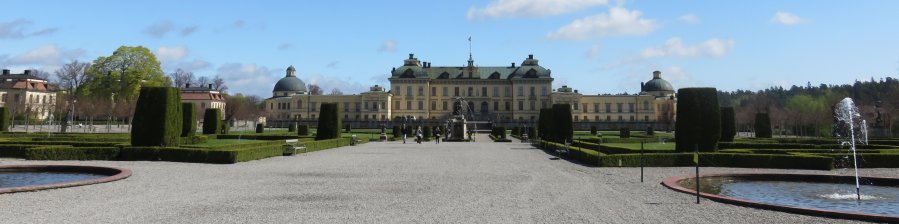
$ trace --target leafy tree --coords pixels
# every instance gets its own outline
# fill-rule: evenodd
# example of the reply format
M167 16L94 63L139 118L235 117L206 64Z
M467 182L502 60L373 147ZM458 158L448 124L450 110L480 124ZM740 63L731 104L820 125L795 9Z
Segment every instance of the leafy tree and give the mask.
M141 46L132 47L128 46L121 46L109 56L102 56L97 58L88 69L88 77L84 93L88 95L96 95L104 97L108 97L115 93L116 97L131 102L137 97L141 87L163 86L170 81L163 72L157 59L149 49Z

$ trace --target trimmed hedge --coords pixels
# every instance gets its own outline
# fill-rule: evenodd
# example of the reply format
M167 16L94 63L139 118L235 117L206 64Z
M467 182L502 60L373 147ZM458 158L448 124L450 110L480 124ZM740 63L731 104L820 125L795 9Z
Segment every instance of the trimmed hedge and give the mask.
M264 125L260 123L258 124L256 124L255 132L258 133L263 133L264 131Z
M228 134L230 127L227 122L221 122L220 134Z
M56 145L52 146L44 146L28 148L25 153L24 158L30 160L112 160L116 159L120 151L120 147L75 147L68 145Z
M212 134L220 134L221 123L221 111L217 108L207 108L204 113L204 119L202 129L202 133L207 135Z
M599 157L604 154L593 150L581 148L579 147L571 146L566 148L570 150L565 157L567 159L574 160L584 164L591 165L598 165ZM546 151L554 151L560 149L566 149L565 145L559 143L541 140L539 143L535 143L535 146L542 149ZM556 152L547 152L553 154Z
M131 134L131 145L140 146L176 146L180 144L180 137L182 133L183 122L180 93L179 89L172 87L142 87L136 103L132 129Z
M552 125L549 131L554 133L554 137L553 140L559 142L563 142L567 140L573 140L573 124L572 111L571 105L567 104L554 104L552 108L553 109L552 116Z
M631 134L631 132L629 128L623 127L625 128L620 128L619 133L619 138L625 138L623 139L630 138Z
M889 153L890 154L872 153L857 153L858 167L861 168L899 168L899 154ZM813 154L811 155L826 156L833 158L835 161L834 167L838 168L849 168L853 167L853 159L850 153L835 153L831 154Z
M392 132L393 136L401 136L402 134L401 130L402 131L400 126L397 125L393 126Z
M309 136L309 126L307 125L298 125L297 132L298 136Z
M597 129L595 125L591 126L590 127L590 135L592 136L596 136L597 134Z
M552 117L553 109L549 108L540 109L538 124L538 132L540 138L549 140L553 138L553 134L551 133L552 127Z
M346 124L345 127L345 132L349 133L353 130L352 129L350 124Z
M423 129L422 130L423 140L426 141L430 140L430 139L432 136L432 127L425 126L421 128Z
M528 130L528 137L531 138L536 138L537 134L538 134L537 132L537 128L533 127L529 127Z
M295 132L296 132L297 128L297 124L293 122L288 125L288 132L292 133Z
M196 108L193 103L182 103L182 115L183 119L182 124L182 130L181 137L185 137L194 136L196 133L197 126L196 119Z
M506 131L505 127L493 127L491 132L491 136L492 135L500 139L503 139L507 138L506 135Z
M763 155L731 153L700 153L700 166L709 167L727 167L760 168L798 169L829 170L833 168L833 158L823 156L803 155ZM693 157L694 153L675 153L661 154L651 153L649 154L644 154L643 161L645 167L664 167L687 166L694 166ZM620 154L618 155L610 155L600 156L600 166L616 167L620 166L625 167L640 167L640 154Z
M772 132L770 118L768 113L757 113L755 117L755 123L754 125L756 133L755 137L758 138L772 138Z
M0 107L0 131L5 132L9 131L9 127L11 123L10 119L10 115L8 109L4 107Z
M339 104L335 103L322 103L320 109L320 114L318 119L318 123L316 135L316 140L334 139L340 137L341 120L339 108Z
M717 92L716 88L683 88L678 90L678 101L676 110L678 114L675 124L676 151L681 152L691 152L695 150L695 145L699 145L699 151L710 152L717 151L721 132L720 110L718 105Z
M721 133L720 142L732 142L736 134L735 113L733 107L720 107L721 119Z

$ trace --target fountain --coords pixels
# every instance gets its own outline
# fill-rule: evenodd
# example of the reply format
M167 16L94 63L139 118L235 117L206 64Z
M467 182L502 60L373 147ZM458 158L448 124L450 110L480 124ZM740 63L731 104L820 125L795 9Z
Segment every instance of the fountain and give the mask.
M6 165L0 167L0 194L60 188L102 183L123 179L131 176L131 171L127 169L107 167L89 166L57 165Z
M853 156L853 163L856 180L856 197L858 202L861 202L860 185L858 175L858 164L856 148L856 143L857 141L867 145L867 125L851 98L847 97L840 101L835 108L834 114L837 121L835 125L835 132L838 138L839 137L847 138L841 142L844 145L849 145ZM846 128L848 125L848 131Z

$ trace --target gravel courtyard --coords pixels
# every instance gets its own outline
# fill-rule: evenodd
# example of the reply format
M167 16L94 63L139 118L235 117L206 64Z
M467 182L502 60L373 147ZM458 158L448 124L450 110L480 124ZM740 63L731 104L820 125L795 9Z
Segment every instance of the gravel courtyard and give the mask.
M496 143L483 141L478 143L404 144L400 142L374 143L297 155L226 165L154 162L86 161L32 161L1 159L0 165L31 164L71 164L113 166L132 169L133 177L109 183L61 189L0 195L0 222L5 223L692 223L846 223L850 221L769 211L718 203L703 199L701 204L696 205L694 196L669 190L658 183L666 176L692 174L694 168L646 168L646 182L639 182L639 168L601 168L587 167L561 160L522 143ZM868 169L860 171L864 175L899 177L897 169ZM762 172L771 170L714 168L702 168L701 172ZM775 171L780 172L850 174L850 170L820 171Z

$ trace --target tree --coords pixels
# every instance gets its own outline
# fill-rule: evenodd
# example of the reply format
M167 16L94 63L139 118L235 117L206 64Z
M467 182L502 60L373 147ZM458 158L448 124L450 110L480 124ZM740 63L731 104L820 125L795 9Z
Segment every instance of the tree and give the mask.
M32 68L31 71L31 75L32 75L39 78L50 81L50 74L47 72L38 69Z
M567 141L573 141L573 132L572 109L570 104L554 104L552 107L552 123L549 131L553 133L554 141L561 143Z
M698 144L699 151L717 151L718 143L721 133L721 123L720 110L718 105L717 90L714 88L683 88L678 90L677 117L675 125L676 152L692 152Z
M318 140L332 139L340 137L341 119L339 105L338 103L322 103L321 105L317 131L315 139Z
M132 103L137 97L141 87L164 86L169 80L163 72L157 59L148 48L140 46L133 47L127 46L121 46L109 56L104 56L98 57L88 69L88 80L84 93L88 95L94 95L104 97L112 96L114 92L116 97Z
M179 146L182 132L184 117L182 117L182 107L180 95L180 91L176 88L170 87L142 87L137 103L137 109L134 118L134 126L131 133L131 146Z
M721 110L721 135L720 140L723 142L732 142L736 134L735 120L734 107L723 107L719 110Z
M323 90L316 84L308 84L307 89L308 90L310 95L321 95L323 94Z
M224 83L224 79L222 78L218 75L216 75L212 80L213 89L220 92L225 92L228 88Z
M197 86L201 87L205 87L209 84L211 84L211 79L210 81L209 77L204 76L200 76L196 78L195 82Z
M254 95L246 96L239 93L233 95L225 95L225 101L226 105L225 109L226 113L226 117L225 120L249 120L253 119L261 114L260 105L261 105L261 101L260 97Z
M174 72L170 74L171 79L172 79L175 86L175 87L180 88L184 88L189 84L193 83L195 78L193 73L191 72L187 72L179 68Z
M344 95L344 94L341 90L337 88L333 88L329 94L330 95L336 95L334 96Z
M755 129L756 135L755 133L756 138L772 138L772 133L771 124L769 116L769 114L765 113L757 113L755 119Z
M77 97L83 89L80 88L88 81L89 77L87 72L89 67L91 67L91 64L86 62L82 62L75 60L67 64L63 64L61 68L55 71L55 73L59 82L59 87L69 93L69 96L73 98Z

